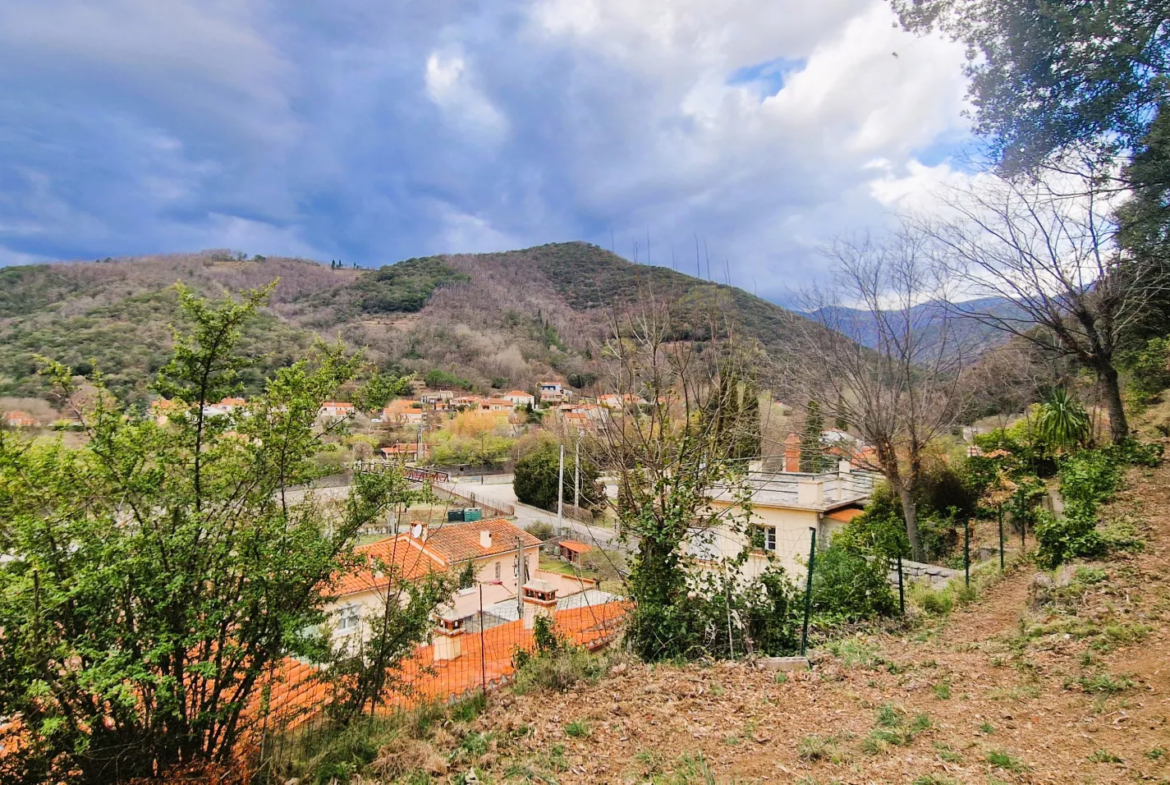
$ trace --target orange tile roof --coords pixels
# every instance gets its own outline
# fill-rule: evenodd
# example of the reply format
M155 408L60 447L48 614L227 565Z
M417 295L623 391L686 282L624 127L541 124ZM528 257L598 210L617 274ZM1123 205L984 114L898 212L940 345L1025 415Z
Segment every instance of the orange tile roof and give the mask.
M579 553L586 553L592 551L592 546L578 541L570 540L564 540L559 543L560 547Z
M496 518L464 523L449 523L431 527L425 535L424 546L427 551L449 564L516 550L518 538L524 548L535 547L541 543L539 539L502 518ZM485 529L491 533L491 547L483 548L480 543L480 532Z
M488 688L499 686L515 672L514 654L518 648L529 650L534 646L533 631L524 629L523 622L518 620L484 631L482 638L477 632L460 635L461 656L453 660L435 662L433 645L419 646L397 671L396 676L405 687L402 691L391 696L379 709L384 712L406 709L437 700L446 701L480 689L486 679ZM286 657L275 669L268 682L271 687L270 707L276 722L287 722L289 727L295 727L323 708L330 697L330 689L317 668ZM624 617L630 607L628 603L615 601L601 605L582 607L555 612L555 630L576 645L595 650L609 643L620 633Z
M827 517L836 521L847 523L851 521L863 513L862 509L852 507L836 510L827 514Z
M530 393L519 390L513 390L506 393L505 396L518 396L535 397Z
M418 579L431 572L444 570L448 566L422 550L416 540L412 541L409 535L401 534L355 548L355 554L366 559L367 566L354 569L340 576L333 587L333 592L340 596L384 588L389 582L388 577L379 570L375 559L399 569L406 580Z

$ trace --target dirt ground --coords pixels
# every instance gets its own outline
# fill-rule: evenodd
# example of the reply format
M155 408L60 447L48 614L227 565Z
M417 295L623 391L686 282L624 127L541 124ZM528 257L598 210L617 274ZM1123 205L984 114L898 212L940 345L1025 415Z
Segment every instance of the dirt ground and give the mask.
M1035 566L1026 562L986 582L977 600L942 617L925 617L908 630L848 639L813 654L813 669L781 676L740 663L701 667L619 665L597 684L565 693L499 694L465 732L474 738L481 780L577 783L792 782L817 783L1170 782L1170 466L1132 471L1127 489L1108 510L1108 516L1131 521L1146 543L1144 550L1061 571L1046 604L1032 599Z

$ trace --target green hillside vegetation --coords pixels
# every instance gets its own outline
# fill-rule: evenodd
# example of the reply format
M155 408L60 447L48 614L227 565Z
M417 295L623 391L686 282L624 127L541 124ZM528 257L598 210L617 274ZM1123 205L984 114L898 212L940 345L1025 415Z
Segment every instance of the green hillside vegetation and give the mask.
M609 336L608 310L643 301L646 294L682 304L672 338L706 340L734 326L778 355L792 349L784 341L794 314L736 288L697 279L664 268L633 264L595 245L575 241L501 253L416 258L375 269L336 269L312 261L209 251L82 263L37 265L0 270L0 396L42 397L48 387L36 374L38 354L56 357L84 376L100 368L110 389L133 400L146 400L147 385L171 349L171 324L176 317L174 282L182 282L203 296L218 297L280 281L245 336L241 349L257 359L255 374L244 380L246 395L256 392L263 374L290 361L319 337L366 349L366 358L387 373L445 380L444 384L484 392L512 387L528 389L541 377L556 376L582 391L601 392L605 382L593 349Z
M427 303L437 288L447 285L471 282L471 277L448 266L440 256L410 259L361 274L352 284L320 294L312 299L313 304L332 308L337 316L371 315L420 311Z
M679 311L683 316L672 337L676 340L709 340L713 330L720 331L725 325L714 325L708 320L711 314L734 314L733 325L765 346L778 349L782 346L785 325L798 316L739 288L692 277L664 267L633 264L599 247L583 243L567 243L544 246L530 250L540 253L539 271L549 279L571 308L581 310L622 306L641 300L648 294L685 305Z

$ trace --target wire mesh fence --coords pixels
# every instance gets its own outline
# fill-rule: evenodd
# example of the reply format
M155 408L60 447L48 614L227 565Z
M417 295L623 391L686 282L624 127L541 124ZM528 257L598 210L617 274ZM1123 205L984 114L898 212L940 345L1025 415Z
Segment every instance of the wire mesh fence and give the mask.
M517 671L517 653L535 650L534 615L543 611L535 609L516 618L482 619L470 628L435 631L430 642L420 647L391 671L389 686L380 700L358 720L356 729L352 721L346 727L347 733L361 733L363 723L371 729L378 724L389 724L437 704L452 704L482 694L486 696L514 678ZM289 659L269 675L258 709L257 732L252 751L259 775L280 773L296 759L310 756L339 731L327 711L335 693L324 672L310 664ZM629 604L616 599L594 604L585 596L561 609L544 609L559 636L576 646L595 651L611 643L619 635Z

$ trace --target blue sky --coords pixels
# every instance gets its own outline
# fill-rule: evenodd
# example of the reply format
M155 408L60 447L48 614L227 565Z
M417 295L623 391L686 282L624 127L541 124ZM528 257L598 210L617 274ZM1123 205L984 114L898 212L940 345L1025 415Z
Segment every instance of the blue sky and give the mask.
M526 0L514 2L347 0L311 4L253 0L7 0L0 13L0 264L219 248L378 265L432 253L499 250L570 239L589 240L645 262L648 232L653 263L669 264L672 247L680 269L693 272L696 235L735 284L773 298L824 268L818 247L832 235L881 227L901 206L928 204L931 186L964 173L952 155L967 144L960 48L944 40L915 38L898 30L881 0Z

